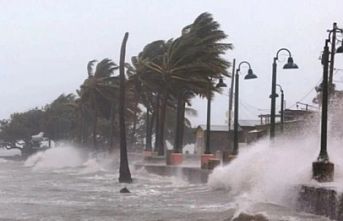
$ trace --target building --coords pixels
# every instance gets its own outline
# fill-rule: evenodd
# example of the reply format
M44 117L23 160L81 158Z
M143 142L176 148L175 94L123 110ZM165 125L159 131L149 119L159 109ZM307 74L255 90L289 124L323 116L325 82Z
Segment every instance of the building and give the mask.
M230 130L230 134L228 131L228 125L211 125L210 132L210 148L212 153L219 151L227 150L228 151L232 150L233 142L233 130ZM244 144L252 142L256 139L262 136L264 132L257 129L257 125L260 124L260 120L239 120L239 133L238 131L239 142ZM206 141L206 133L207 135L206 125L200 125L196 128L195 137L195 153L200 154L204 153L205 149Z

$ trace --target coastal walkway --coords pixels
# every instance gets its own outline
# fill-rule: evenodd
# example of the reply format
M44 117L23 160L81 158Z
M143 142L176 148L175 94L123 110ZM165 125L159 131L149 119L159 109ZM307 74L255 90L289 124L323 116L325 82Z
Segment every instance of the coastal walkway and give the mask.
M149 160L143 160L140 162L136 162L134 166L136 170L144 168L147 172L155 174L162 176L175 176L181 178L181 179L193 184L198 183L207 183L209 175L213 171L208 169L200 169L200 159L190 158L186 158L182 164L176 166L170 165L166 165L165 158L161 157L155 157Z

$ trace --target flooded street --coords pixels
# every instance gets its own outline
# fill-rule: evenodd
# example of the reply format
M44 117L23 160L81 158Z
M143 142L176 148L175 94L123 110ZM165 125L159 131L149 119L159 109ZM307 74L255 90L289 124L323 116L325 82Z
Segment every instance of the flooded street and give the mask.
M249 209L245 203L237 202L228 190L216 190L205 184L190 184L175 177L163 177L147 173L143 170L132 170L134 183L127 185L118 183L118 162L114 163L107 160L97 161L93 159L83 159L84 155L72 148L66 147L64 148L54 148L42 153L36 154L25 161L0 160L0 189L1 193L0 208L0 220L125 220L129 221L142 220L146 221L163 220L228 220L242 212L263 214L270 220L327 220L327 219L306 214L297 213L290 209L262 202L250 204ZM120 189L126 186L132 193L128 194L119 194ZM55 160L50 160L53 155Z

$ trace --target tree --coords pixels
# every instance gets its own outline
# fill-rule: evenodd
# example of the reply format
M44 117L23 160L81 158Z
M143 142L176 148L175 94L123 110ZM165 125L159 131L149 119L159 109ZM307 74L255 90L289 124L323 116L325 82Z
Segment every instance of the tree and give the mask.
M10 119L1 121L1 128L0 137L5 141L13 144L19 140L23 140L27 142L31 140L31 136L37 134L43 130L43 126L44 112L40 109L36 108L22 113L17 113L11 114Z
M119 182L122 183L131 183L132 181L131 174L129 169L127 152L126 139L125 117L125 59L126 45L129 33L125 33L125 35L121 46L119 70L120 74L120 102L119 115L120 137L120 159L119 178Z
M70 94L66 95L62 94L50 104L44 108L44 117L43 126L45 134L50 140L73 140L76 136L76 115L75 110L73 106L75 102L75 94Z
M97 120L99 116L109 119L111 114L111 108L112 104L111 101L114 91L118 86L114 83L116 78L112 75L114 71L118 69L118 66L114 62L109 59L104 59L98 63L93 74L93 66L96 60L89 61L87 68L88 72L88 77L81 86L80 95L80 105L85 109L92 113L92 125L93 143L93 147L96 148L97 137Z
M230 63L224 60L221 56L227 50L232 48L232 44L222 43L222 42L227 36L224 32L219 29L219 23L213 20L212 15L208 13L203 13L198 16L192 24L185 27L182 32L182 36L177 41L174 52L174 57L176 58L178 66L175 72L176 76L175 83L179 87L177 95L177 121L174 151L176 152L180 152L182 147L185 109L185 102L189 103L189 100L195 95L206 96L209 100L209 96L212 96L213 91L218 91L218 88L215 87L213 79L220 79L222 74L228 76L226 69L230 67ZM180 48L184 48L185 54L180 49Z
M226 38L225 33L219 29L219 24L213 20L212 16L208 13L203 13L196 18L194 22L183 29L181 36L174 40L164 41L155 41L146 46L141 54L150 56L138 56L137 60L141 62L145 68L141 79L154 90L161 99L160 107L157 108L159 112L156 120L159 124L156 133L156 141L158 145L159 155L163 155L164 145L164 131L166 111L168 100L178 99L178 117L177 122L183 125L185 99L186 95L190 98L195 95L206 96L212 96L213 91L219 91L215 87L214 80L218 79L224 75L229 76L226 70L231 64L220 56L227 50L232 48L232 44L222 43L221 41ZM176 144L180 146L180 136L183 129L178 124L176 136ZM176 147L175 151L179 152L181 147ZM157 98L157 105L160 100Z
M132 57L132 66L128 66L129 78L129 84L131 81L136 94L138 94L140 99L140 103L144 105L146 109L146 141L146 145L145 149L148 151L152 151L152 133L154 125L154 122L156 122L155 131L156 140L160 140L158 127L159 123L160 97L160 88L163 87L162 82L158 75L155 75L151 69L147 68L146 63L148 61L153 61L158 63L162 61L162 56L166 49L165 45L165 41L159 40L151 43L145 46L143 50L136 56ZM157 150L157 144L155 141L155 150Z

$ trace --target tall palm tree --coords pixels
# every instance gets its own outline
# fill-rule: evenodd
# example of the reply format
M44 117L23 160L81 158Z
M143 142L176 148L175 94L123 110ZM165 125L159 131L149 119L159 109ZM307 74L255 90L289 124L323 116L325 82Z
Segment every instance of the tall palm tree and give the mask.
M120 140L120 159L119 178L119 182L124 183L131 183L132 181L131 174L129 169L127 152L126 139L125 117L125 59L126 45L129 33L125 33L125 35L121 46L119 70L120 74L120 106L119 110Z

